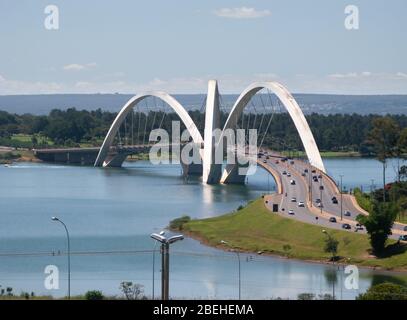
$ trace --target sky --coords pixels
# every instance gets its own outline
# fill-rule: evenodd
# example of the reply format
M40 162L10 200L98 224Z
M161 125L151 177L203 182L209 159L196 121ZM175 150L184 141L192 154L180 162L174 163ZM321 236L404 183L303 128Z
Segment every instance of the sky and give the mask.
M0 95L18 94L71 93L136 93L141 91L162 90L172 93L205 93L208 79L218 79L221 93L239 93L253 81L279 81L294 93L365 94L407 94L407 1L403 0L259 0L255 1L207 0L151 0L147 1L131 0L89 0L85 1L73 0L0 0ZM45 21L51 14L43 12L48 5L56 5L59 15L59 29L46 29ZM345 19L350 15L344 12L349 4L358 8L359 28L350 30L345 27Z

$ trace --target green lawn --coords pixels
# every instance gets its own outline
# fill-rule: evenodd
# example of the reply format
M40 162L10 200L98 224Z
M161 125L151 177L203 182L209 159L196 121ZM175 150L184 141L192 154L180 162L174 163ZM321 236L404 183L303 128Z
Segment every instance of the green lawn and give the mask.
M361 157L361 155L359 152L351 151L321 151L320 153L323 158L347 157ZM280 153L286 156L302 157L306 157L306 153L303 151L295 151L287 152L289 151L284 151Z
M200 220L192 220L184 225L183 229L191 235L213 246L220 246L221 239L227 241L233 246L245 251L256 252L258 251L301 259L322 261L327 261L330 255L323 251L325 235L321 232L324 228L282 217L272 213L265 207L262 199L258 199L239 211L218 217ZM349 232L328 229L328 232L340 242L338 255L342 257L343 262L347 261L364 266L377 267L388 269L398 269L407 270L407 247L402 248L404 252L393 256L379 259L369 255L369 246L368 236Z

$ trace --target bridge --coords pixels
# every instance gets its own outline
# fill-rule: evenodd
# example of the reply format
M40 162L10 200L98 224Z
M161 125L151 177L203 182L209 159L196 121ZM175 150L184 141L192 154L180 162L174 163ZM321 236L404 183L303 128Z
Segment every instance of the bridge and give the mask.
M184 107L172 96L164 92L154 92L140 93L129 100L122 108L113 122L100 148L80 148L35 150L36 157L46 161L91 165L98 167L120 167L128 155L148 152L155 145L145 141L145 130L147 126L147 116L144 117L144 135L141 143L134 144L134 130L131 129L131 144L125 144L129 141L128 134L127 117L132 116L130 123L134 125L134 109L140 109L142 105L149 98L159 99L166 104L178 115L189 134L189 141L165 143L161 143L161 147L169 148L173 151L180 151L191 144L198 154L198 161L188 164L181 161L184 174L196 174L202 176L202 182L207 184L228 183L244 183L246 176L240 169L252 165L252 161L242 165L237 161L224 165L224 161L216 161L216 153L229 153L232 148L232 156L235 160L239 156L247 156L247 149L239 149L235 146L224 148L223 141L230 138L231 131L241 128L249 129L251 112L244 118L244 110L253 104L252 100L257 93L264 89L272 92L291 117L303 145L308 161L288 159L277 153L262 147L265 137L268 133L272 117L263 126L263 117L256 123L257 113L254 117L253 126L257 129L265 128L263 137L257 145L254 162L273 176L277 186L277 192L264 197L266 206L272 212L294 219L330 228L343 229L363 233L367 232L355 221L358 214L369 214L358 205L353 195L341 193L333 179L327 174L315 140L307 122L297 102L285 87L275 82L257 82L250 85L243 91L233 105L223 126L220 122L221 108L221 97L219 93L217 81L210 79L205 104L205 125L202 133L198 128ZM397 223L393 227L393 239L405 233L406 225ZM142 125L139 113L138 128ZM260 99L265 110L264 99ZM162 119L160 125L157 129L161 129ZM153 125L156 121L154 114ZM220 130L218 135L213 133ZM141 137L138 131L137 138Z

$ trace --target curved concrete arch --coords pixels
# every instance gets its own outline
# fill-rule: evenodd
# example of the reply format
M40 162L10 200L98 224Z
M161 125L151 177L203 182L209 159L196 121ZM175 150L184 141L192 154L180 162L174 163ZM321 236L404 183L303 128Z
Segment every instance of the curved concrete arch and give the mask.
M297 102L287 89L282 85L276 82L255 82L247 87L241 94L235 103L228 117L224 126L223 132L229 128L236 128L237 122L243 111L253 96L259 91L263 89L268 89L275 93L290 115L299 134L309 161L311 165L325 173L325 168L318 148L313 135L303 113L302 112Z
M122 108L116 117L111 126L104 140L94 164L94 166L103 166L115 136L118 131L120 126L129 112L140 102L146 98L153 96L159 98L165 102L176 112L183 122L190 134L195 144L203 145L203 139L198 129L186 110L183 107L177 100L166 92L156 91L153 92L148 92L139 94L131 98Z

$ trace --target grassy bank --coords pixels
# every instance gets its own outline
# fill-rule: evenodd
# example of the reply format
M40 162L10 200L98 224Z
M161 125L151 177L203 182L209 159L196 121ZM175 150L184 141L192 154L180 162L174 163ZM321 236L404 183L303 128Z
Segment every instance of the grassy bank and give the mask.
M258 199L239 211L218 217L200 220L192 220L182 225L183 232L211 246L221 247L220 243L223 239L240 250L254 252L262 251L267 254L272 254L305 260L322 261L328 261L331 256L323 251L325 236L321 227L282 217L272 213L265 207L262 199ZM389 255L394 248L394 242L389 241L388 256L381 258L372 257L369 253L370 247L368 237L364 235L337 230L329 230L329 233L339 241L339 249L338 254L343 262L356 264L368 267L377 267L387 269L396 269L407 271L407 246L399 250L398 254Z
M321 151L320 153L322 158L331 158L350 157L361 157L361 155L359 152L351 151ZM306 157L306 153L303 151L295 151L287 152L289 151L284 151L280 153L286 156L302 157Z

